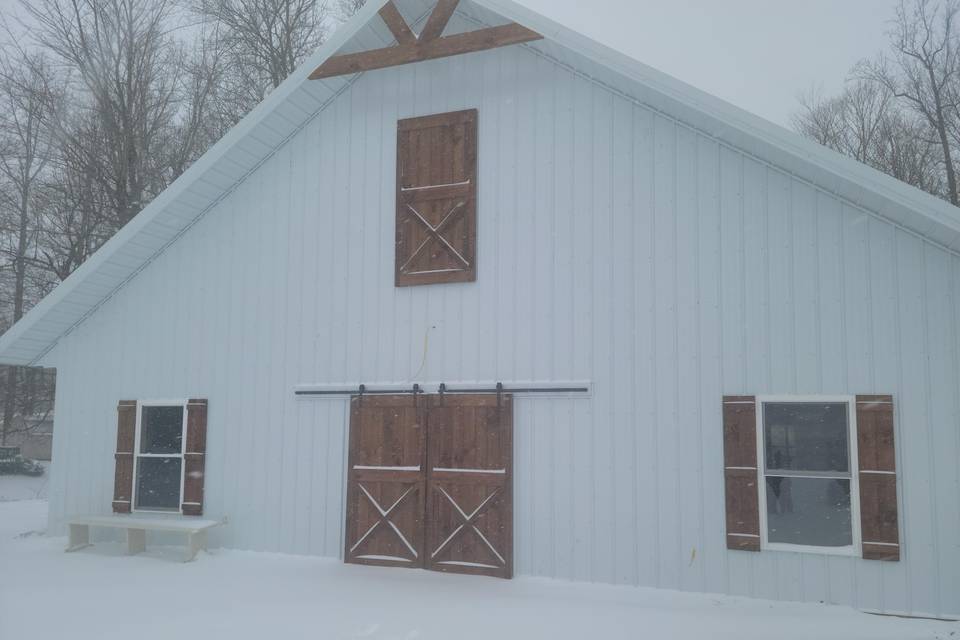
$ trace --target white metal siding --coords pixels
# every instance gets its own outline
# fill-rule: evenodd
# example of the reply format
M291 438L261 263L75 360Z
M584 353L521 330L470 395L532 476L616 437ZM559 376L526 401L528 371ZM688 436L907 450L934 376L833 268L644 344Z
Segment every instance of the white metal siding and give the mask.
M516 565L517 573L796 600L826 601L891 612L960 615L960 436L958 314L960 310L960 258L890 224L755 159L518 47L366 74L50 354L46 362L59 367L50 525L60 531L65 515L110 510L117 400L157 397L204 397L210 399L206 514L230 517L218 540L229 547L334 556L341 554L347 402L297 400L292 391L300 383L502 380L592 380L595 392L590 400L519 398L516 403ZM728 552L724 540L721 398L724 393L893 393L896 400L903 559L899 564L801 554ZM478 281L474 284L395 289L393 274L396 121L401 118L474 107L480 109Z

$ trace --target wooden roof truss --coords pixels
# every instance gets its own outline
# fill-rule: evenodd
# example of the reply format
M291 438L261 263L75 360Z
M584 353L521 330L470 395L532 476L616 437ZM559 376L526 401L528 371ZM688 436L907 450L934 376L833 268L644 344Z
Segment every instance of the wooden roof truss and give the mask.
M380 49L333 56L312 72L310 79L314 80L414 63L422 61L475 52L542 39L542 35L516 23L484 28L479 30L447 36L442 34L459 4L459 0L439 0L419 36L413 32L392 0L384 5L379 14L397 41L396 45Z

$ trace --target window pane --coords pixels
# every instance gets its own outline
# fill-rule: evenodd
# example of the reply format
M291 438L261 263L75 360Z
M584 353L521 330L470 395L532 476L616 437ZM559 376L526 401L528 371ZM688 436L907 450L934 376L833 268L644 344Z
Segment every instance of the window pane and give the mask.
M145 406L143 410L141 424L140 447L140 453L161 454L180 454L182 450L183 412L183 406Z
M766 469L784 470L849 472L847 424L848 405L844 403L764 403L764 436Z
M139 457L138 462L137 497L136 508L180 510L181 458L147 458Z
M766 477L768 540L772 543L784 543L828 547L852 546L852 532L850 490L850 479Z

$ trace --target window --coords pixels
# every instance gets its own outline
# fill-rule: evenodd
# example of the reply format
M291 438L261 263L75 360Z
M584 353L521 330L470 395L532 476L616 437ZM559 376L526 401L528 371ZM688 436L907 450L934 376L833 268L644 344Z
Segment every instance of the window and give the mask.
M166 403L141 403L137 424L135 451L136 455L134 493L134 509L144 511L180 511L183 489L183 473L186 420L186 403Z
M856 404L853 397L805 398L761 398L757 414L758 448L761 457L759 490L760 494L761 543L763 548L827 553L852 554L860 547L859 489L856 470Z

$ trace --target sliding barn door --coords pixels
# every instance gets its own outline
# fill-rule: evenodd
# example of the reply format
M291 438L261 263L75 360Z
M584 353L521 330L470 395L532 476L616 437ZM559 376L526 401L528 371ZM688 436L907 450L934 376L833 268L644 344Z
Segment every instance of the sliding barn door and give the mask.
M443 395L427 397L410 395L353 397L351 405L345 560L350 563L423 568L439 571L512 577L512 397L508 395Z
M409 567L423 567L426 431L424 398L410 395L354 397L351 401L351 415L347 503L345 560L351 563Z
M512 397L508 395L442 395L429 398L426 517L427 526L425 568L438 571L487 575L506 578L512 577Z

